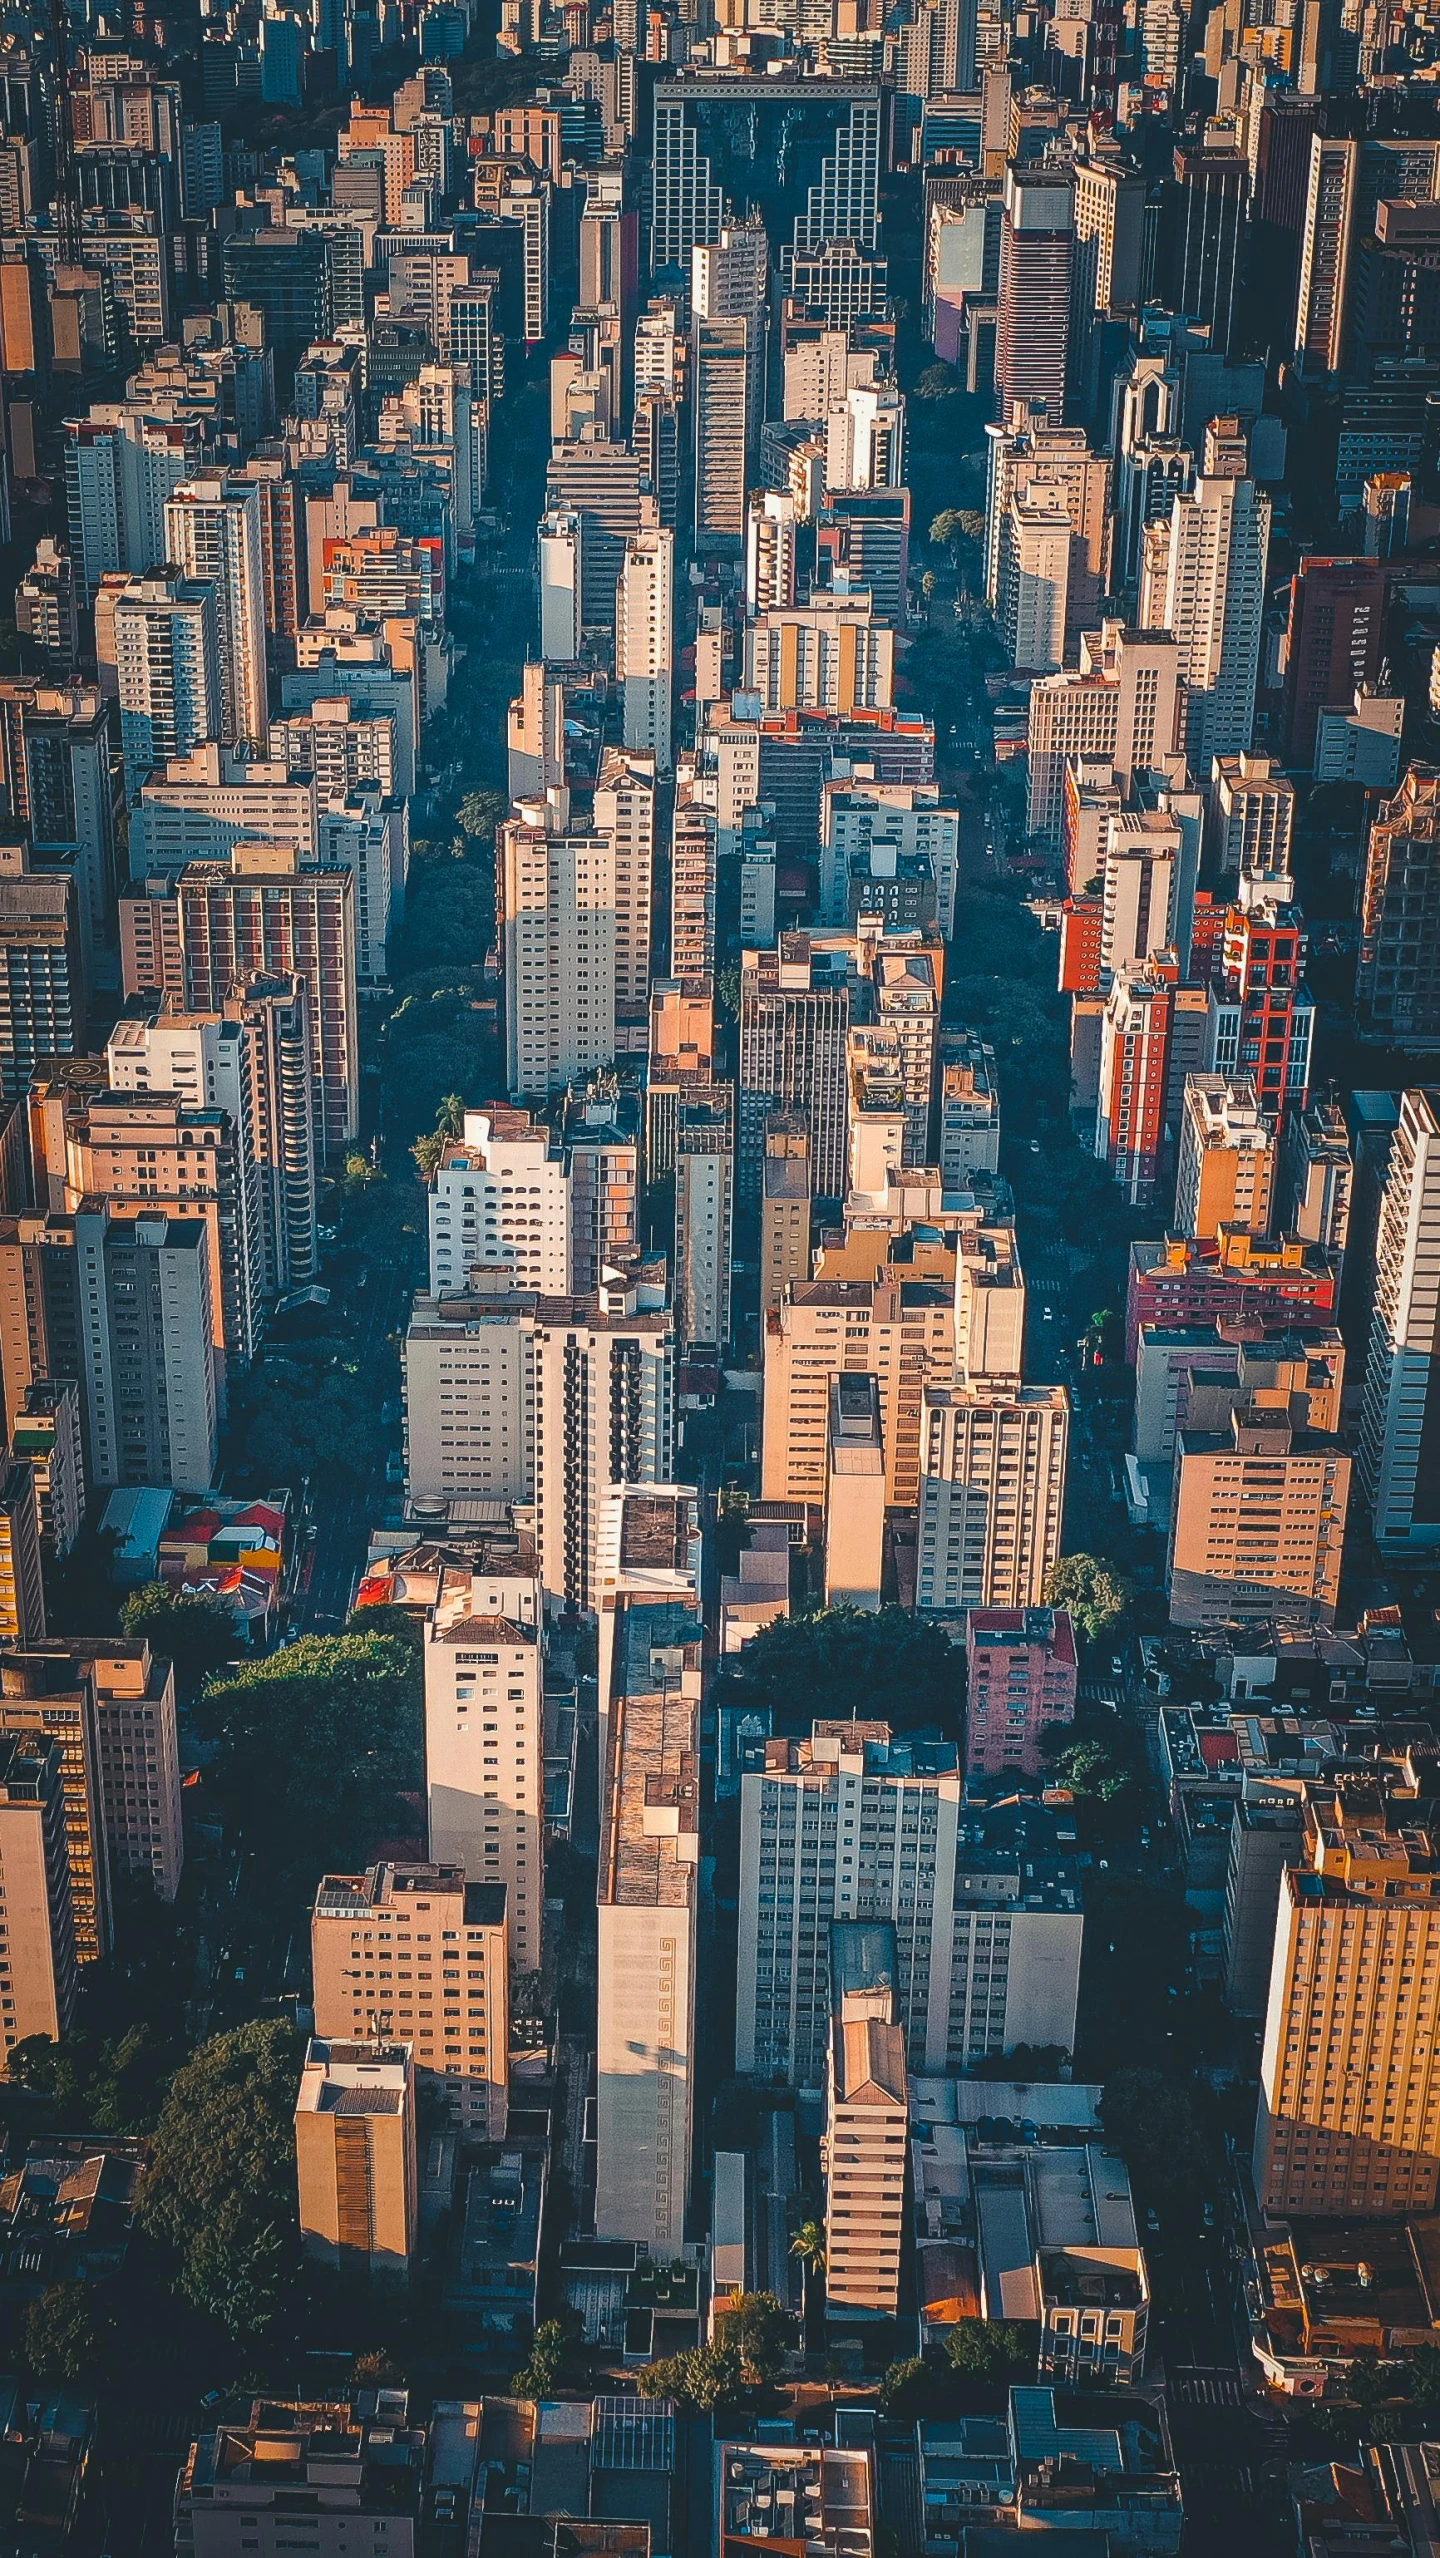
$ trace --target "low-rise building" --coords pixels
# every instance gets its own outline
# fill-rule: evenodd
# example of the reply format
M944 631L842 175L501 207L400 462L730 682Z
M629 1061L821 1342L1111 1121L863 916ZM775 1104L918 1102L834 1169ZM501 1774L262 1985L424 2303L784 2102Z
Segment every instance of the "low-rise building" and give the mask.
M405 2390L363 2392L353 2401L276 2404L258 2397L244 2421L219 2424L193 2441L176 2485L175 2558L232 2558L242 2536L264 2558L281 2558L302 2537L319 2558L416 2558L427 2445L423 2428L410 2426Z

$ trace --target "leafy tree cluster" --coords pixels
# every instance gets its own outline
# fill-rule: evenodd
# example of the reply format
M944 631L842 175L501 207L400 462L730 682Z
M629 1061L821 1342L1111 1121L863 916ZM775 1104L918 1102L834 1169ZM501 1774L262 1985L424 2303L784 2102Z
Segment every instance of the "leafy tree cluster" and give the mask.
M674 2356L657 2359L638 2374L638 2388L646 2397L671 2399L681 2406L702 2414L733 2406L748 2389L766 2389L779 2377L795 2338L796 2322L773 2293L740 2294L724 2307L715 2341Z
M361 1482L369 1480L384 1459L386 1439L372 1377L364 1377L350 1341L330 1336L272 1346L231 1401L238 1459L252 1482L296 1481L307 1475L327 1482L342 1475Z
M153 1651L173 1662L177 1686L188 1695L208 1673L220 1667L237 1649L237 1628L232 1612L222 1601L208 1593L180 1593L157 1580L132 1591L120 1605L121 1632L130 1637L148 1639Z
M1196 2218L1205 2197L1216 2193L1223 2165L1223 2151L1195 2086L1152 2067L1136 2066L1114 2071L1105 2084L1100 2110L1103 2129L1127 2163L1140 2201L1159 2210L1178 2213L1187 2220Z
M767 2387L779 2376L795 2340L796 2323L790 2312L784 2308L774 2293L735 2294L719 2314L719 2342L739 2354L743 2380L751 2387Z
M421 1782L423 1677L413 1636L365 1630L333 1636L305 1635L281 1652L219 1672L209 1680L196 1705L199 1729L219 1744L206 1780L256 1856L260 1874L283 1894L309 1895L318 1872L363 1866L382 1837L405 1829L410 1818L400 1798Z
M954 1728L960 1697L960 1660L943 1631L894 1606L872 1613L841 1606L812 1615L778 1619L745 1647L735 1681L747 1701L771 1708L777 1730L808 1731L814 1718L887 1720L897 1729Z
M1086 1641L1097 1645L1113 1630L1124 1614L1131 1594L1122 1576L1103 1559L1082 1551L1059 1559L1046 1579L1045 1597L1048 1604L1068 1610Z
M885 2415L903 2422L958 2413L992 2403L998 2394L1035 2377L1037 2349L1035 2329L1022 2323L971 2318L948 2329L943 2350L890 2365L883 2378L879 2395Z
M203 2044L173 2079L156 2130L151 2163L140 2192L136 2215L145 2231L173 2252L178 2290L187 2301L218 2320L235 2340L256 2341L274 2328L291 2301L299 2267L293 2117L302 2046L289 2024L261 2019L215 2037Z
M82 2124L95 2130L139 2135L152 2127L180 2048L176 2038L145 2022L135 2022L113 2037L75 2030L59 2044L44 2036L33 2036L18 2044L9 2058L9 2077L30 2095L45 2099L58 2124Z
M32 2374L40 2380L80 2381L92 2371L100 2355L107 2331L91 2286L78 2282L63 2282L48 2287L28 2308L24 2329L25 2358Z
M651 2398L666 2398L693 2412L711 2414L734 2405L743 2394L745 2384L741 2358L735 2346L719 2341L650 2363L636 2375L639 2394Z
M537 2326L526 2363L513 2375L511 2386L515 2395L536 2400L552 2397L560 2383L571 2355L573 2339L570 2327L562 2320L552 2319Z

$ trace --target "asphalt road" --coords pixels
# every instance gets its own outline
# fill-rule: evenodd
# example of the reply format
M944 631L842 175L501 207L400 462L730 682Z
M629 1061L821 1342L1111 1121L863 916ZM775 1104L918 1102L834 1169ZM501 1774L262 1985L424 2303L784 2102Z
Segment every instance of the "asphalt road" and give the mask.
M291 1611L296 1632L332 1632L342 1625L351 1605L355 1586L365 1561L370 1532L399 1500L399 1487L387 1486L383 1463L369 1481L347 1492L311 1487L311 1514L316 1530L307 1586ZM362 1379L373 1380L380 1399L393 1392L387 1349L388 1338L403 1331L415 1283L412 1272L376 1258L370 1261L369 1281L360 1295L361 1310L356 1343ZM400 1446L400 1428L397 1420L391 1445Z

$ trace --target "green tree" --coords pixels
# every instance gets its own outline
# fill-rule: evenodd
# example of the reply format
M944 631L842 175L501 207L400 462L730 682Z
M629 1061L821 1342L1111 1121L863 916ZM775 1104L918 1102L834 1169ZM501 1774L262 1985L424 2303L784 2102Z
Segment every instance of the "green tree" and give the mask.
M969 2381L992 2387L1009 2387L1035 2375L1036 2349L1032 2331L1020 2323L966 2318L946 2331L945 2352L952 2369Z
M1195 2093L1188 2084L1153 2067L1135 2066L1114 2071L1106 2082L1099 2106L1103 2128L1126 2162L1142 2200L1195 2217L1204 2194L1214 2191L1220 2166L1215 2141L1197 2106Z
M90 2287L76 2281L51 2285L29 2306L25 2319L25 2359L36 2378L79 2381L92 2369L100 2349L100 2332Z
M790 2253L801 2261L808 2275L824 2272L827 2260L824 2224L816 2218L810 2217L800 2223L791 2241Z
M681 2406L700 2413L710 2413L733 2404L743 2393L745 2379L740 2353L728 2342L717 2342L650 2363L636 2375L639 2393L650 2398L669 2398Z
M293 2118L302 2047L289 2024L272 2019L256 2021L211 2038L175 2076L161 2113L136 2213L144 2230L174 2251L179 2291L195 2306L218 2319L236 2340L255 2341L272 2328L291 2293L299 2260Z
M1135 1772L1106 1740L1086 1734L1077 1735L1060 1725L1051 1725L1042 1736L1042 1750L1048 1761L1053 1780L1077 1796L1105 1804L1112 1803L1132 1786Z
M475 839L491 840L508 813L508 801L504 793L488 790L477 790L469 793L461 800L456 811L456 821L466 836Z
M932 520L929 527L928 538L931 548L948 550L953 558L964 535L964 523L962 511L952 508L947 508L940 511Z
M1045 1597L1048 1604L1068 1609L1088 1643L1099 1643L1122 1618L1130 1595L1123 1579L1110 1565L1092 1554L1082 1552L1060 1558L1046 1579Z
M463 1131L465 1103L462 1094L448 1093L442 1099L433 1129L420 1136L413 1144L410 1151L422 1175L429 1180L437 1169L446 1144L460 1137Z
M187 1692L207 1674L231 1658L237 1649L237 1630L233 1614L222 1601L208 1593L177 1593L157 1579L132 1592L121 1605L121 1629L127 1636L147 1639L156 1653L172 1661L179 1687Z
M363 1867L379 1840L406 1827L411 1817L399 1799L421 1783L422 1674L414 1642L392 1634L348 1633L333 1637L305 1635L284 1650L211 1678L196 1705L200 1732L220 1744L206 1778L257 1858L261 1877L275 1879L283 1893L309 1893L318 1873Z
M959 1707L958 1656L943 1632L895 1606L874 1613L841 1607L806 1617L780 1619L757 1635L741 1655L735 1682L746 1698L771 1708L778 1729L808 1728L813 1717L883 1719L904 1730L937 1724L953 1729Z
M515 2395L532 2399L541 2399L553 2396L563 2374L569 2347L566 2327L561 2320L550 2320L542 2323L536 2330L526 2363L512 2377L511 2388Z
M956 376L952 368L947 364L936 362L923 370L914 384L914 396L924 400L936 400L950 397L958 388Z
M898 2360L887 2368L881 2380L879 2394L881 2407L887 2418L899 2422L915 2421L934 2412L936 2399L936 2376L932 2366L921 2357Z
M723 2307L721 2341L739 2353L744 2379L752 2386L766 2386L778 2376L795 2341L795 2320L772 2291L753 2294L737 2294Z

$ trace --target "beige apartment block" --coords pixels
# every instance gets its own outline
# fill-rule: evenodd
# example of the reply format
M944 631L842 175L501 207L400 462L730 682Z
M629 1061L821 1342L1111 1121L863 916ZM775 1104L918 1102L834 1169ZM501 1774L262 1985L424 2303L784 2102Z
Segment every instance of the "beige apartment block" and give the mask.
M637 2241L659 2258L677 2257L683 2247L693 2129L695 1984L699 1865L698 1709L696 1699L667 1686L658 1692L611 1696L602 1800L598 1906L596 2105L597 2173L595 2220L597 2238Z
M815 1280L797 1286L766 1318L764 1351L765 1385L762 1496L824 1502L826 1495L830 1386L837 1375L868 1372L878 1380L886 1467L886 1499L891 1506L913 1507L919 1497L921 1396L929 1379L952 1375L955 1356L954 1292L933 1281L896 1278L877 1282Z
M826 2313L838 2319L894 2317L898 2306L902 2255L909 2109L905 2033L893 2016L893 1989L845 1986L843 1942L862 1931L841 1926L832 1933L832 1965L840 1975L828 2067L822 2164L826 2186Z
M1333 1437L1293 1425L1287 1409L1256 1400L1236 1405L1225 1428L1210 1431L1186 1426L1177 1433L1168 1580L1171 1623L1195 1625L1241 1617L1334 1625L1353 1460Z
M424 1653L428 1844L436 1864L458 1867L476 1882L503 1886L514 1963L522 1972L540 1967L543 1908L543 1717L544 1651L538 1619L529 1622L477 1608L475 1590L459 1574L450 1578L426 1627Z
M844 1374L831 1384L825 1549L825 1591L827 1607L847 1606L873 1612L881 1607L885 1540L885 1462L878 1386L874 1377Z
M337 2270L362 2274L378 2286L395 2287L408 2283L418 2219L415 2086L411 2047L406 2043L331 2041L315 2038L308 2045L294 2116L301 2239L306 2255Z
M5 1910L6 1938L0 1957L0 2041L7 2059L17 2044L35 2035L58 2042L71 2027L76 1989L76 1958L65 1828L65 1800L61 1746L41 1733L0 1733L0 1900Z
M1303 1856L1282 1873L1261 2062L1261 2091L1254 2147L1254 2187L1264 2211L1277 2217L1429 2213L1435 2209L1440 2180L1440 1864L1434 1834L1412 1793L1386 1790L1382 1779L1356 1776L1306 1792Z
M479 2140L503 2139L507 2112L509 2043L509 1975L504 1887L467 1878L456 1866L379 1864L358 1875L323 1878L312 1919L313 2025L320 2039L359 2042L396 2039L412 2046L416 2073L435 2091L457 2129Z
M1174 1228L1187 1237L1212 1239L1224 1225L1262 1236L1270 1233L1277 1167L1277 1120L1260 1109L1252 1078L1202 1074L1186 1076L1179 1133Z

